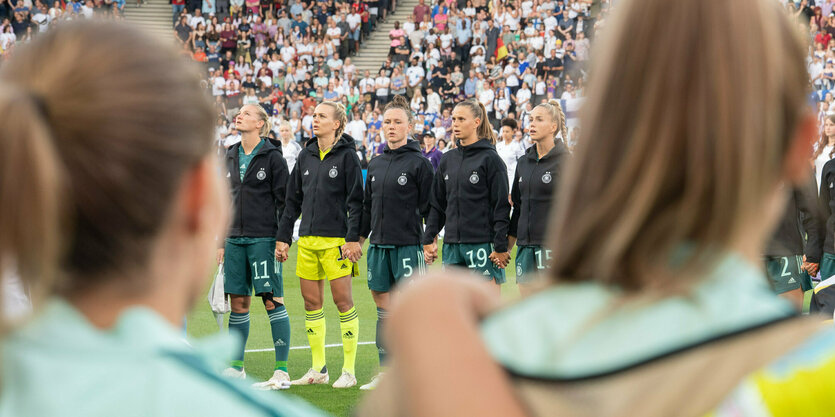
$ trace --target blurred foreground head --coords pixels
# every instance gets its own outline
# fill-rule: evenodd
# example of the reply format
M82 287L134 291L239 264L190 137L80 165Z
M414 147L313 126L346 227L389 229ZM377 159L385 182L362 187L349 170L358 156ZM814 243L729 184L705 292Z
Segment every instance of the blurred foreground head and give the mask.
M209 170L214 112L210 102L199 87L199 71L177 55L172 48L123 23L92 22L86 21L61 25L37 37L31 44L18 49L0 72L0 136L5 150L0 155L0 263L15 263L25 280L38 289L70 294L110 283L114 275L123 277L119 284L140 292L148 283L128 278L141 276L154 256L164 235L171 243L167 249L177 251L200 240L198 233L207 233L199 216L222 215L223 203L215 189L221 183L204 174Z
M769 0L696 0L692 1L624 0L604 28L594 52L590 82L581 116L582 131L575 160L567 171L550 228L551 245L557 254L552 270L555 280L574 281L597 280L632 290L684 283L710 269L719 252L762 243L781 210L780 183L802 181L815 127L807 102L808 75L804 66L804 47L797 29L777 3Z

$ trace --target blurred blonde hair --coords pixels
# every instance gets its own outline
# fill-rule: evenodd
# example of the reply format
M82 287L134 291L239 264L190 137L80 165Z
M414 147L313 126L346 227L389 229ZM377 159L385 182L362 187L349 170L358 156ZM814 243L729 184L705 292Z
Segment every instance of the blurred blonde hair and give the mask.
M804 64L805 47L797 27L793 26L776 1L767 0L625 0L618 5L594 51L590 85L581 115L582 131L575 160L568 166L549 228L550 243L556 254L552 269L553 279L565 281L597 281L631 290L689 283L714 266L720 252L743 237L743 225L756 215L765 199L777 189L786 148L806 107L808 76Z
M62 24L17 50L0 71L0 121L4 150L0 156L0 270L14 263L35 295L53 292L77 292L103 283L119 273L145 265L183 175L211 152L215 113L211 100L200 87L200 68L180 57L173 48L124 23L86 21ZM143 283L119 282L141 290Z

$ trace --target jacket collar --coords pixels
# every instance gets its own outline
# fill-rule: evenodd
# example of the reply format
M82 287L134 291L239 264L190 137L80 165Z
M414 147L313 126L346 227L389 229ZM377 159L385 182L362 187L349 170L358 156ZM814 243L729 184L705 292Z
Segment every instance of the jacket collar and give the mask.
M391 154L397 154L413 152L421 152L420 146L419 146L418 142L412 139L407 139L406 144L396 149L390 149L387 143L385 146L383 152Z
M568 149L561 140L557 140L554 147L545 155L540 159L536 149L536 145L531 146L526 153L526 157L534 161L541 160L543 161L558 157L568 153Z

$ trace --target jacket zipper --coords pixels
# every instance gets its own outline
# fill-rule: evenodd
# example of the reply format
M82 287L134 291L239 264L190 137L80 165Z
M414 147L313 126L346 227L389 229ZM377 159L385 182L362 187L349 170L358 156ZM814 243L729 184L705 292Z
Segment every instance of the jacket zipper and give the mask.
M532 179L534 176L534 172L538 170L539 165L540 161L538 159L535 164L528 177L528 182L527 186L528 190L528 202L527 206L528 216L528 221L526 226L527 230L527 240L529 244L531 240L531 230L530 226L532 217L531 218L532 208L533 204L531 198L533 184Z
M240 215L241 227L241 235L244 236L244 225L243 218L244 220L243 211L243 202L244 184L244 180L247 175L260 152L253 156L244 174L243 179L240 180L241 184L241 192L239 192L239 205L240 209L239 211ZM237 161L236 166L239 170L240 159L236 157ZM238 177L240 178L240 174Z
M462 221L461 212L460 208L463 197L461 190L460 172L463 170L464 166L465 153L464 150L461 150L462 159L461 164L459 167L459 178L455 178L457 188L458 200L456 205L457 213L457 219L459 223L458 227L456 229L457 239L460 243L461 237L461 225ZM466 172L466 170L463 171Z
M381 214L380 221L380 237L379 241L384 243L384 237L382 233L384 221L384 217L385 211L384 207L385 195L385 188L388 183L387 180L392 160L391 162L391 158L388 162L384 176L382 185L381 189L380 210Z

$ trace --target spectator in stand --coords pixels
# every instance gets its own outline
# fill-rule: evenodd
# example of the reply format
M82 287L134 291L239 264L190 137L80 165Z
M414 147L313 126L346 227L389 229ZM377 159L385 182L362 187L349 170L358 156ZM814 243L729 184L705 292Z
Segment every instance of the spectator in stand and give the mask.
M431 14L431 8L425 4L425 0L419 0L418 4L414 7L412 16L413 16L415 22L423 22L425 17Z
M423 147L422 152L424 156L428 159L432 165L434 170L437 171L442 156L442 152L436 147L436 139L434 135L430 133L423 135Z

